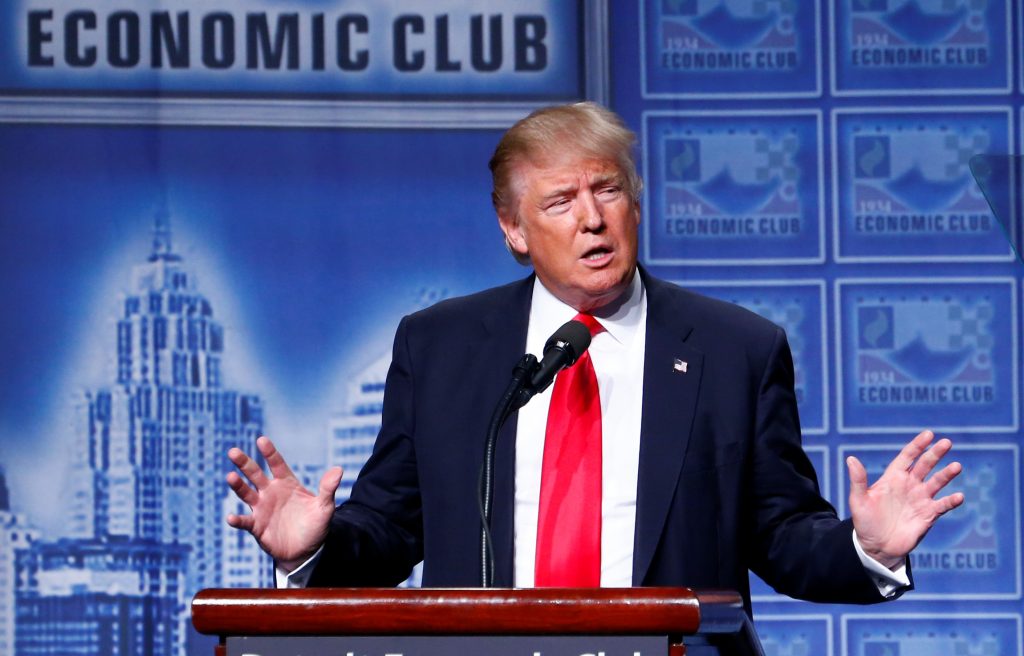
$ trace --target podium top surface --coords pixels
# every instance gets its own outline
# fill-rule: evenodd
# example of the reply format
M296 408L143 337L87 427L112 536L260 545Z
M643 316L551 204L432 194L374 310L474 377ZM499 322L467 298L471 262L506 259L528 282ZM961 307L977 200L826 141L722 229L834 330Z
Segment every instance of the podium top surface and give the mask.
M738 593L725 591L694 591L686 588L508 589L431 589L326 588L294 590L210 589L199 592L192 602L193 624L200 633L219 635L525 635L549 634L578 635L676 635L734 630L747 619Z

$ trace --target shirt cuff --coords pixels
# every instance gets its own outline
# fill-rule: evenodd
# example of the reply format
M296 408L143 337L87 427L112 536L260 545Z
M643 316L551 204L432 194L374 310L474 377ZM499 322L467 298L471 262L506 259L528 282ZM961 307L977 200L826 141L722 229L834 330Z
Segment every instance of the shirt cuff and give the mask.
M286 572L275 564L275 584L277 589L284 589L305 588L316 564L318 562L323 550L323 545L317 551L304 562L296 568L290 572Z
M885 598L892 598L898 591L910 586L910 582L906 572L906 557L902 558L894 569L889 569L867 554L863 549L854 530L852 534L853 543L857 554L862 564L881 595Z

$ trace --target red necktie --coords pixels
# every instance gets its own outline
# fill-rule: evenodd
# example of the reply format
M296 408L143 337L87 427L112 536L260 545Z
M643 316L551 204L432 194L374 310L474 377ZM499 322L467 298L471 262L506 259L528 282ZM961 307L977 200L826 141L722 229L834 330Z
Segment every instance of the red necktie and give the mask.
M589 352L584 352L574 365L559 373L554 384L547 421L541 482L535 572L535 587L599 587L601 563L602 449L601 410L598 383ZM588 325L592 336L603 331L603 327L590 315L580 313L574 319Z

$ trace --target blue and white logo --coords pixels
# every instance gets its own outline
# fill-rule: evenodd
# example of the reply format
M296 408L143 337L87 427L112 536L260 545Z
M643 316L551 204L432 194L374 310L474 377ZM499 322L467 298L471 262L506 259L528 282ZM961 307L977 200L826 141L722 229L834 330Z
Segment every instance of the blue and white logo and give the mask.
M963 471L942 493L963 492L965 504L944 516L909 556L917 590L913 593L916 599L1019 599L1021 592L1021 538L1018 514L1020 505L1019 451L1016 445L981 445L957 443L955 457L963 466ZM839 463L852 451L865 464L871 481L880 476L897 451L897 446L864 445L840 448ZM840 487L847 490L849 482L843 465Z
M893 95L1010 91L1009 43L1011 22L1008 2L965 0L843 0L837 3L832 30L835 49L832 54L833 74L833 93L840 95L860 95L882 91Z
M772 96L783 97L820 95L821 78L817 40L821 2L797 2L793 0L661 0L638 3L641 8L644 86L644 97Z
M728 282L691 282L679 283L702 294L739 305L768 319L785 330L792 353L795 370L795 387L802 429L804 434L824 434L827 430L827 415L828 381L824 339L825 331L824 284L819 282L760 282L756 283Z
M1020 654L1019 647L1021 624L1021 615L995 613L973 614L934 613L926 614L851 614L842 616L844 643L842 653L854 656L935 656L947 654L962 656L1016 656Z
M1010 152L1010 112L1003 110L963 110L908 111L892 110L857 112L837 111L834 117L836 259L842 261L933 261L937 258L962 261L1008 260L1013 256L1002 226L971 173L968 163L977 154Z
M773 112L696 114L645 114L645 153L649 187L646 208L647 260L653 264L768 264L821 262L823 254L820 114L796 111L783 115Z
M1016 301L1013 281L998 279L973 280L933 279L889 281L837 281L840 358L837 364L840 393L839 429L843 431L882 432L910 432L926 425L937 429L990 431L1015 430L1018 424Z
M755 627L765 656L808 656L829 654L832 640L832 617L827 615L811 615L773 616L756 613Z

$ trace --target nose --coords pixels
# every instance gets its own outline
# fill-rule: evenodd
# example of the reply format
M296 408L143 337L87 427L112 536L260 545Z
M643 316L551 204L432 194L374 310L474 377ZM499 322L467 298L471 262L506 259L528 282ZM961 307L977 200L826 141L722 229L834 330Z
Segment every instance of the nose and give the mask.
M581 231L588 232L599 232L604 226L604 219L601 207L591 189L584 189L580 192L580 196L577 206L578 210L577 217Z

